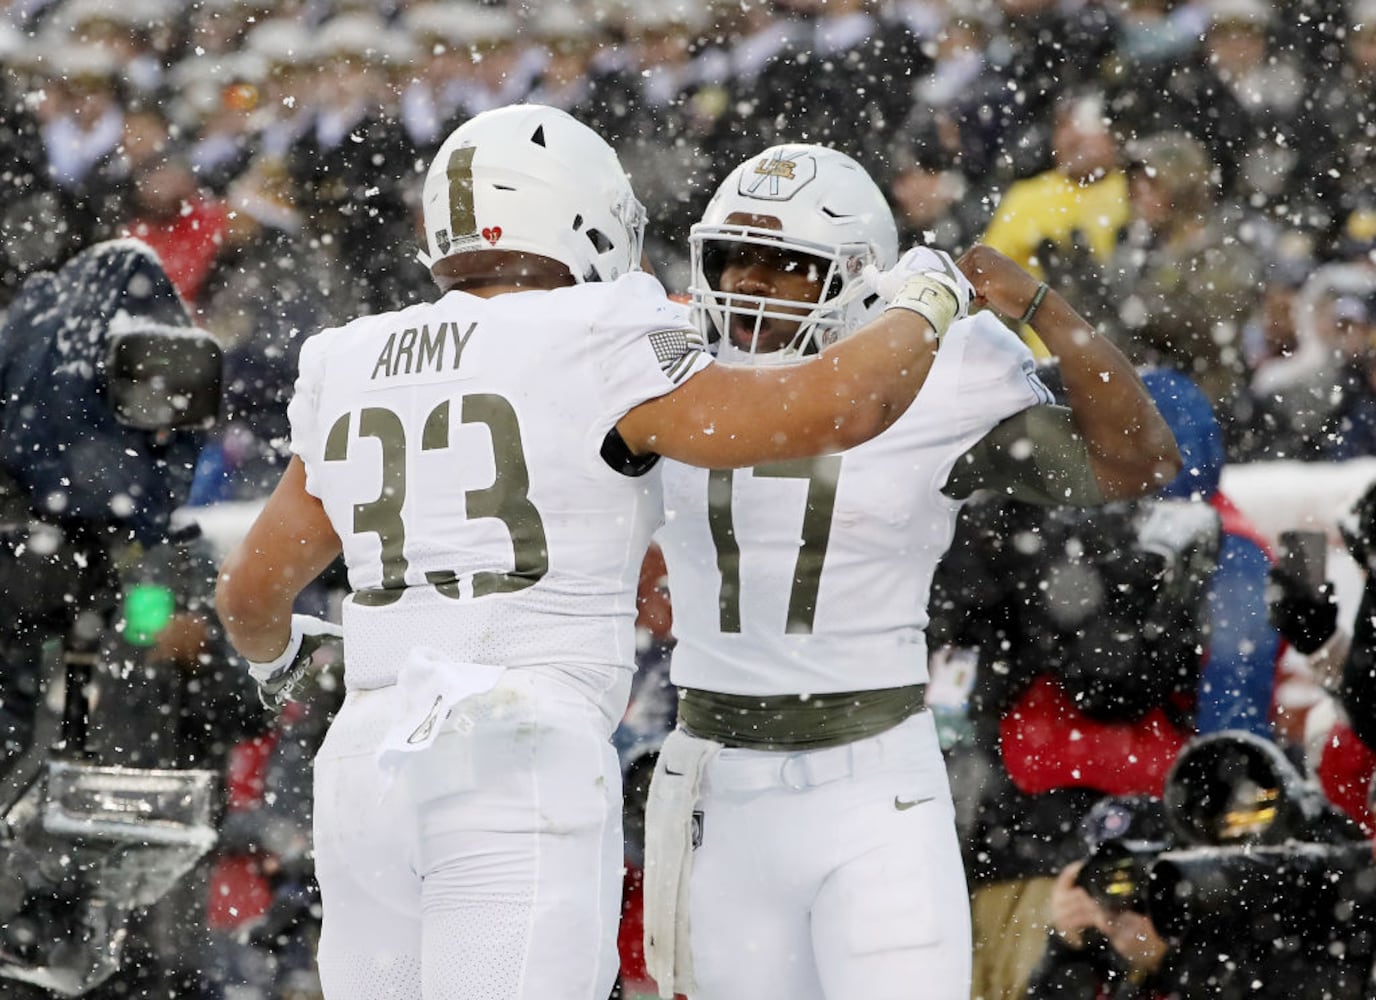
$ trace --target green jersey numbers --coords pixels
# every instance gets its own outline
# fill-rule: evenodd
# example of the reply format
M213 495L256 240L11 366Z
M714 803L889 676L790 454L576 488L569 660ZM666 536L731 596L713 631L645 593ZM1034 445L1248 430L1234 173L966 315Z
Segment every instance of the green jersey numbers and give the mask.
M381 450L381 490L375 499L353 505L353 533L377 535L381 562L381 587L356 591L352 600L366 606L388 605L398 600L407 584L408 559L405 552L408 469L413 446L425 451L450 449L451 399L436 405L424 420L418 442L408 442L403 420L394 411L376 406L341 415L330 428L323 457L326 462L349 459L352 424L357 419L357 439L375 438ZM548 547L541 515L529 498L529 478L517 415L508 400L495 394L474 394L461 397L460 422L484 426L491 440L495 472L491 485L464 492L465 510L453 514L471 519L492 518L502 521L511 539L514 560L510 572L483 570L472 574L473 597L518 591L530 587L548 572ZM426 570L425 581L447 597L460 598L459 573L452 569Z
M394 411L382 408L365 408L359 415L358 436L377 438L381 446L382 464L382 486L378 497L367 503L358 503L353 506L353 532L377 534L379 540L382 565L382 588L360 593L354 598L362 604L387 604L398 599L405 585L407 562L403 551L405 530L402 514L406 493L406 447L404 426ZM348 459L351 413L345 413L335 422L327 436L324 461L344 461ZM365 600L365 594L376 594L377 600Z
M516 413L507 400L495 393L464 396L462 407L462 423L486 425L492 439L496 472L493 483L485 489L469 491L465 494L466 514L470 519L492 517L504 522L512 538L514 557L513 571L509 573L483 571L473 574L473 592L475 597L522 590L534 584L548 572L548 551L545 531L539 512L528 498L529 480ZM436 447L448 447L448 419L442 421L443 439Z
M800 527L800 541L783 631L792 634L811 634L814 622L822 569L830 537L841 457L833 455L812 459L765 464L749 470L757 478L801 478L808 483L805 508ZM708 476L708 525L716 552L720 586L719 598L720 630L724 633L739 633L741 629L740 602L740 549L735 533L732 505L734 474L732 470L712 470Z

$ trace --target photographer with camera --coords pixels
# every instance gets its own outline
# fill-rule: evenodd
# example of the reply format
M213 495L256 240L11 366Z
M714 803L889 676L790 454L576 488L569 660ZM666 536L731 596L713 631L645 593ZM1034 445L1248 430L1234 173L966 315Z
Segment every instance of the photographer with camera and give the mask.
M1163 500L1079 510L1036 510L994 497L969 505L939 575L931 609L941 639L960 649L975 650L967 736L947 751L957 795L970 809L961 822L976 934L976 974L983 997L1020 997L1041 951L1054 876L1083 852L1074 830L1102 795L1159 793L1165 772L1191 732L1207 618L1203 587L1215 558L1218 525L1209 508ZM1157 542L1167 536L1175 540L1165 556ZM940 666L933 683L945 684Z
M1117 1000L1148 1000L1159 997L1219 1000L1252 996L1353 1000L1363 995L1376 927L1376 867L1368 840L1272 742L1245 731L1226 731L1192 739L1174 763L1165 783L1164 798L1110 797L1095 805L1082 825L1088 854L1062 870L1056 881L1050 908L1053 929L1026 996L1031 1000L1113 997Z
M1220 488L1224 462L1223 434L1207 399L1186 375L1167 369L1148 369L1141 376L1184 456L1184 469L1157 496L1128 507L1041 511L994 496L968 506L934 584L930 636L949 645L935 660L928 697L946 726L948 759L962 812L959 818L973 890L977 975L984 997L1019 997L1041 952L1055 876L1079 856L1078 823L1103 795L1159 795L1176 754L1195 733L1235 729L1267 735L1280 637L1268 621L1264 592L1271 558L1260 534ZM968 706L961 706L954 674L963 678ZM965 665L945 670L944 659Z
M1109 996L1117 1000L1151 1000L1168 994L1169 972L1165 960L1170 949L1140 905L1145 888L1144 859L1166 848L1171 838L1160 798L1139 796L1107 796L1092 808L1080 825L1088 856L1064 867L1055 879L1050 896L1050 927L1045 952L1028 980L1027 1000L1044 1000Z

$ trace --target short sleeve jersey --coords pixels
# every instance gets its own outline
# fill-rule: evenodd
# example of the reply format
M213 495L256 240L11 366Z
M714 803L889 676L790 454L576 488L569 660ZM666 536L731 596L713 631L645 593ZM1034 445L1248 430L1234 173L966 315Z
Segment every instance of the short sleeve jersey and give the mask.
M665 554L677 640L670 671L676 685L728 693L755 695L824 693L894 687L925 682L927 603L935 566L950 544L960 503L940 493L957 459L1002 419L1052 397L1034 373L1034 358L1020 339L990 315L980 314L950 327L922 390L904 415L876 438L846 452L810 460L712 472L669 462L664 471L666 521L657 538Z
M313 337L303 345L296 391L289 408L293 451L304 461L308 492L319 498L342 543L352 592L345 602L346 684L357 689L392 683L409 650L420 645L456 661L516 666L555 662L613 668L633 666L636 580L649 537L662 517L659 469L635 478L612 468L601 454L607 434L630 408L671 391L711 362L683 311L651 276L635 272L614 282L480 297L454 290L433 303L357 320Z

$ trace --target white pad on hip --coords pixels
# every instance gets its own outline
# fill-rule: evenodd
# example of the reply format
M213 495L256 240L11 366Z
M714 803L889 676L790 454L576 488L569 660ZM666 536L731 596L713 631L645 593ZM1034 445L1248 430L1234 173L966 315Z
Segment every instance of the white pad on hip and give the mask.
M469 698L492 690L505 672L505 667L490 664L458 663L443 657L434 651L422 647L412 651L399 673L396 684L404 699L404 709L383 738L377 754L378 763L385 770L391 771L405 759L404 755L426 749L433 744L455 705Z
M703 772L722 744L698 738L676 729L669 734L661 748L646 807L644 893L644 949L647 971L656 980L661 998L671 998L676 994L694 991L688 924L688 891L693 846L693 812L698 802Z

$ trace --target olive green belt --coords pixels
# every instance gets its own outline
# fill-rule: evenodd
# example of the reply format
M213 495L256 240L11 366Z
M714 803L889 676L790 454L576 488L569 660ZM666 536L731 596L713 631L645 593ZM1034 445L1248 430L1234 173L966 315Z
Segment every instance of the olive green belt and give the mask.
M729 694L690 688L679 688L678 723L688 734L720 743L725 746L765 750L794 751L815 749L846 744L880 734L925 709L925 684L904 687L811 695L756 696Z

